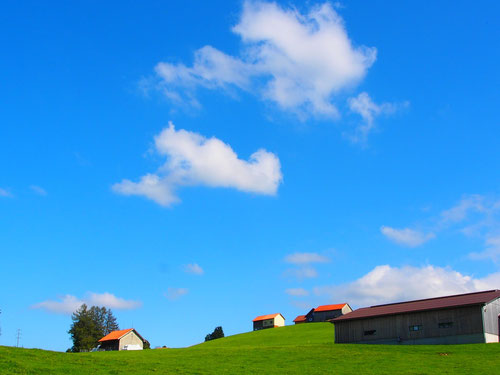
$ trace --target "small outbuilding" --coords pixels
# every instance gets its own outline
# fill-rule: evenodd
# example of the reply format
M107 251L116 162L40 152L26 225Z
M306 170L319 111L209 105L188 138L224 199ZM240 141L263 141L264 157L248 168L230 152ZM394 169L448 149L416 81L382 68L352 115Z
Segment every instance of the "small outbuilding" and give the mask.
M99 350L109 351L130 350L142 350L146 341L134 328L127 329L114 331L105 336L99 340Z
M274 314L271 314L259 316L254 319L253 320L253 331L257 330L264 329L268 328L281 327L285 325L285 319L282 314L278 313Z
M340 304L322 305L312 309L306 314L306 318L307 322L325 322L329 321L338 317L352 312L351 307L346 303L342 303Z
M411 344L454 344L499 342L500 289L480 292L409 301L361 308L333 320L335 327L335 343L342 343Z
M307 321L306 315L300 315L296 317L293 321L295 324L299 324L306 323Z

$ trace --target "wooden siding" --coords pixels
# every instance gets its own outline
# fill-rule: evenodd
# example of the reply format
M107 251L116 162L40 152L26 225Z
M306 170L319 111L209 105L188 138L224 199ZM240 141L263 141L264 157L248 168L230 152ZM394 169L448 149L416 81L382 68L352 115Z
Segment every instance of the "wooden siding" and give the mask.
M314 311L313 316L313 321L316 322L325 322L331 319L337 318L343 314L341 309L337 309L339 310L322 311L318 312Z
M416 342L422 339L451 336L483 334L482 309L481 305L455 308L401 314L335 322L335 341L338 343L352 343L361 342L365 343L385 341L402 342ZM450 327L442 328L438 327L440 323L449 323L453 323ZM416 331L410 331L409 326L421 326L421 329ZM376 331L372 334L367 334L371 331Z
M119 350L122 350L125 345L139 345L142 349L144 344L142 340L134 331L130 331L119 340Z

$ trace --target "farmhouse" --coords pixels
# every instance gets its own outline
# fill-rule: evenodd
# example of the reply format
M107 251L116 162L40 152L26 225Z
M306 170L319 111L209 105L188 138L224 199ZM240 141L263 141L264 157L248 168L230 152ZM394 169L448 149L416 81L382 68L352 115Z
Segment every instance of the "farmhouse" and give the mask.
M361 308L333 320L335 327L335 343L413 344L451 344L499 342L500 289L480 292L426 299Z
M298 316L292 321L296 324L306 323L307 322L306 315L300 315Z
M272 314L259 316L254 319L253 320L253 331L267 328L280 327L284 326L285 324L285 319L282 314L278 313L274 314Z
M113 331L99 340L100 345L99 350L111 351L114 350L143 350L145 340L135 329L131 328L129 329Z
M352 312L351 307L346 303L341 303L343 304L322 305L312 309L305 315L307 322L325 322L338 317L346 314Z

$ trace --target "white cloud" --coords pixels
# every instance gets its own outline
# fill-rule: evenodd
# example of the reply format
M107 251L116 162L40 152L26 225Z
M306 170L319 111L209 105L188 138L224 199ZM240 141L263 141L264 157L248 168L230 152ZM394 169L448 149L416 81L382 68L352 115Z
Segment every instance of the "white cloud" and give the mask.
M46 190L39 186L35 185L31 185L30 188L33 192L41 196L46 196L47 194Z
M351 111L360 115L363 119L363 123L357 126L354 133L348 137L354 142L364 142L369 134L375 127L375 118L383 114L391 114L398 110L399 108L408 106L408 102L399 104L389 103L375 104L367 92L362 92L356 97L352 97L348 99L348 106Z
M241 191L266 195L275 195L282 180L281 166L278 157L274 154L263 149L259 149L251 155L248 161L240 159L229 145L214 137L208 139L197 133L184 130L176 130L171 122L168 127L155 137L155 150L168 159L165 163L156 173L143 175L138 183L126 179L111 188L116 192L126 195L142 195L162 205L167 206L179 200L175 191L182 186L193 186L200 185L214 187L234 188Z
M298 268L294 268L286 270L284 274L285 276L294 277L300 280L308 278L314 278L318 277L318 273L315 268L308 266Z
M127 300L117 297L110 293L101 293L103 294L88 292L82 299L72 295L65 295L58 301L49 300L38 303L31 307L35 309L42 309L52 313L71 314L79 308L83 304L90 306L98 306L118 310L125 310L136 309L142 305L140 301Z
M313 263L326 263L330 261L328 257L321 255L317 253L311 253L305 252L303 253L296 253L290 254L285 257L285 262L299 265Z
M285 293L291 296L298 297L304 297L309 295L309 292L303 288L290 288L285 290Z
M315 294L321 296L325 295L330 297L332 301L347 301L352 305L359 307L387 303L465 293L497 288L500 284L500 273L491 274L484 278L475 278L471 276L462 274L449 268L443 268L434 266L414 267L409 266L399 267L392 267L388 265L380 265L362 277L349 283L338 285L318 287L314 289Z
M186 288L173 288L169 287L166 293L164 293L164 296L168 299L172 301L177 299L187 294L190 291Z
M421 245L431 239L435 238L435 235L433 233L429 233L425 234L421 232L408 228L401 229L397 229L386 226L382 226L380 229L382 233L389 239L395 243L410 247L416 247Z
M500 258L500 236L496 236L494 237L490 237L485 240L485 246L486 246L484 250L479 252L473 252L469 254L470 258L476 260L483 260L488 259L492 260L497 263Z
M442 221L446 223L460 222L466 219L470 212L476 211L477 212L482 212L487 211L483 204L485 198L480 195L475 194L475 195L464 196L457 204L449 209L445 210L441 213Z
M8 190L0 188L0 197L11 197L13 196Z
M193 264L188 264L184 267L184 271L187 273L198 275L203 275L204 273L204 269L203 271L202 267L195 263Z
M239 22L231 30L241 38L243 47L240 56L231 56L211 46L206 46L196 51L193 64L190 68L183 64L159 63L155 69L160 81L161 90L175 102L184 101L197 103L195 92L197 87L212 89L220 88L225 89L236 88L246 90L278 105L281 109L305 116L312 115L338 116L338 111L333 98L342 91L355 85L363 79L368 69L376 59L376 48L361 47L354 46L347 33L343 20L329 3L312 7L307 14L301 14L295 9L285 9L276 4L256 1L245 1Z

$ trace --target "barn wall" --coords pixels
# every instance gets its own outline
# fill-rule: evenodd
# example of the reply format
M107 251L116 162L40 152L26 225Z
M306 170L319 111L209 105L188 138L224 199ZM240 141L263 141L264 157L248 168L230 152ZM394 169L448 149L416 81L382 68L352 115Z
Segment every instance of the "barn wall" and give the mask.
M470 306L457 308L392 315L355 320L350 320L335 322L335 342L340 343L351 343L355 342L364 343L430 343L451 343L484 342L482 315L482 310L480 306ZM409 326L421 325L421 330L415 331L410 331ZM440 328L438 323L452 323L451 327ZM375 331L373 335L368 334L369 331Z
M125 345L139 345L142 349L143 347L143 341L136 335L134 331L131 331L128 333L120 339L119 350L122 350Z
M342 315L342 311L340 308L339 310L323 311L319 311L321 312L314 311L313 316L313 321L316 322L325 322L330 319L333 319Z
M344 315L350 312L352 312L352 310L349 305L346 304L342 309L342 315Z
M486 342L499 342L499 325L500 303L500 299L497 299L489 303L484 306L483 311L484 333L485 331Z

